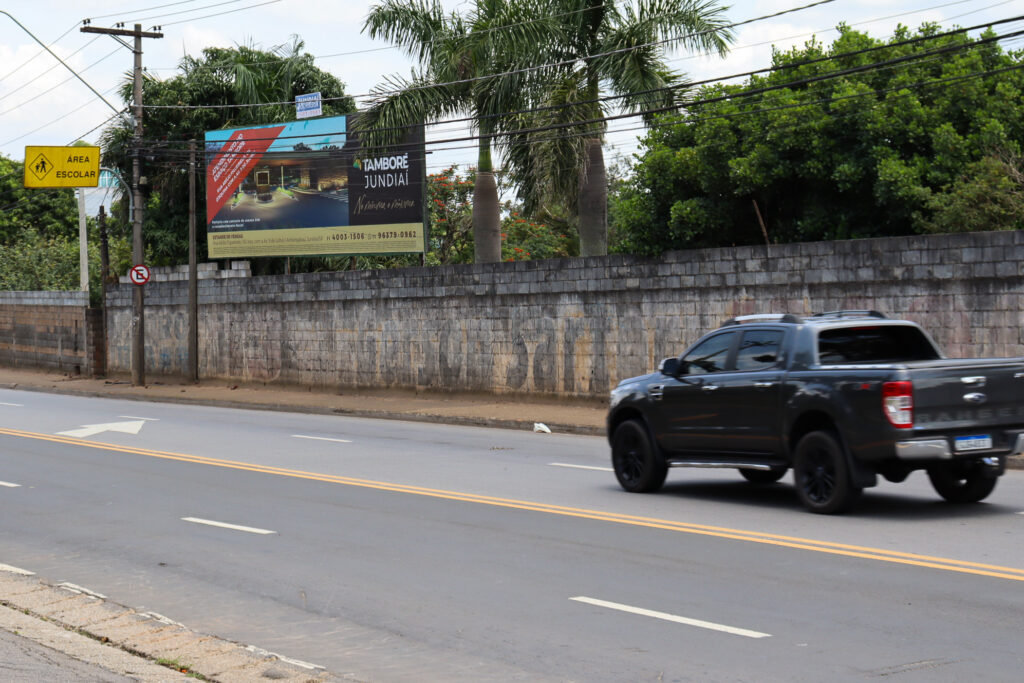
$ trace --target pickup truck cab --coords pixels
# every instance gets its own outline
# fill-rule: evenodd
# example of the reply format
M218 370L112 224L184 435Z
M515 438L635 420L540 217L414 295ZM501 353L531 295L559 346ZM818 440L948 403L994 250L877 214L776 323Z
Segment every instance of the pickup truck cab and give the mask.
M835 311L805 318L793 315L755 315L731 319L719 329L704 336L678 358L664 358L656 372L622 381L612 392L606 425L616 477L626 491L647 492L661 488L670 467L737 468L751 483L777 482L792 468L797 496L812 513L835 513L847 510L879 476L900 483L914 470L926 470L934 489L946 500L965 504L987 498L1005 469L1006 456L1024 452L1024 358L944 360L932 338L914 322L890 319L875 311Z

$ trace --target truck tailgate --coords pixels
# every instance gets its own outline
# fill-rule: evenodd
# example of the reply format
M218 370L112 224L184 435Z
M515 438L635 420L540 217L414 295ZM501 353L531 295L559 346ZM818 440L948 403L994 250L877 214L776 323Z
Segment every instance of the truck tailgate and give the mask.
M957 430L976 431L980 428L1007 428L1024 425L1024 358L1008 358L1004 359L966 359L930 361L907 364L913 384L914 420L915 431L936 431L951 432Z

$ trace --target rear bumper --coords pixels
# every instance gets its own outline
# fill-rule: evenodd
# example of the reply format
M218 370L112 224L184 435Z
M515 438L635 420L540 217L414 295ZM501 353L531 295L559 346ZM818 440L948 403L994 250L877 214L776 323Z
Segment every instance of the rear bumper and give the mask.
M902 441L898 441L895 445L897 458L901 460L954 460L954 452L950 446L950 440L946 438L936 438ZM995 454L999 456L1016 455L1024 454L1024 433L1011 435L1011 448L1009 452L999 452ZM967 455L985 457L993 455L989 450L962 454L958 457L963 457Z

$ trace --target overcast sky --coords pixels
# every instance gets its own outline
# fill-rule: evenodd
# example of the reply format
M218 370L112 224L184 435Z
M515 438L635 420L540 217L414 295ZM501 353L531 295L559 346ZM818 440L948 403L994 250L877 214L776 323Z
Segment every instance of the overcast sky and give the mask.
M340 78L350 95L365 95L389 73L407 74L412 63L399 51L363 35L361 28L370 4L355 0L185 0L14 0L4 3L6 11L78 71L87 82L115 106L122 107L115 90L132 66L132 54L110 37L79 33L80 20L91 17L93 26L112 27L116 22L141 23L144 29L160 24L165 38L144 40L144 66L162 78L174 76L177 62L185 54L197 55L205 47L252 43L265 49L290 41L292 35L300 35L318 67ZM671 64L697 81L769 66L772 44L783 50L803 43L814 35L827 44L836 36L834 27L843 21L876 37L888 37L899 23L915 28L927 20L946 26L970 26L1024 14L1024 0L834 0L816 7L741 26L728 58L706 58L680 53L671 55ZM96 142L101 124L114 112L50 56L8 17L0 13L0 154L22 160L25 145L64 145L78 139ZM733 21L741 21L805 5L814 0L736 0L726 14ZM432 171L450 164L471 165L476 151L470 142L434 148L427 168ZM611 134L605 156L630 155L637 148L635 131ZM433 138L458 136L450 125L431 134ZM468 8L469 2L444 1L449 9ZM638 124L629 120L613 123L612 128L633 128ZM1000 27L999 32L1022 29L1023 21ZM1005 46L1020 50L1020 41Z

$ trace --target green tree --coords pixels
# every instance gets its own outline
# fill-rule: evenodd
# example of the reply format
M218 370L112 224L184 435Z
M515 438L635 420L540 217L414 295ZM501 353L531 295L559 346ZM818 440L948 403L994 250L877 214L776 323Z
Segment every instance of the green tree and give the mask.
M492 159L492 136L507 126L508 113L523 108L534 77L533 72L517 70L543 61L543 47L549 43L550 31L543 7L532 0L476 0L468 12L446 14L439 0L387 0L371 9L362 29L374 38L384 38L404 48L407 54L419 63L409 78L394 75L375 91L378 97L356 123L370 146L396 143L404 127L461 114L472 117L479 139L472 219L476 262L496 262L502 257L499 227L499 201Z
M999 178L999 158L1019 158L1024 140L1022 53L1004 53L989 32L974 40L962 32L946 34L927 23L914 33L901 27L889 41L880 41L841 25L839 37L828 48L813 39L802 48L773 54L773 71L739 86L718 85L702 89L683 117L663 117L646 137L627 186L613 199L618 252L653 253L671 249L763 243L759 213L770 241L783 242L860 238L956 229L1008 229L1021 224L1012 217L1020 185ZM983 213L979 197L987 196L989 211Z
M164 81L147 74L143 86L143 100L146 105L200 107L196 109L146 109L144 120L143 175L148 181L143 187L146 205L144 239L156 265L176 265L187 259L188 187L187 141L197 139L201 153L204 133L208 130L295 120L294 95L310 92L322 92L324 115L337 115L355 111L355 101L345 94L343 82L316 67L312 56L303 52L304 44L297 36L290 43L263 50L251 45L204 49L200 57L186 56L179 62L177 75ZM122 122L104 130L101 141L104 164L118 168L124 178L132 178L132 127ZM121 87L121 98L130 104L133 84L129 76ZM197 196L205 196L205 177L201 172L197 179ZM129 222L126 206L122 203L120 217L123 223ZM200 258L205 254L205 240L199 239ZM313 268L315 259L304 259Z
M29 189L24 187L24 163L0 156L0 244L11 244L21 239L25 231L32 230L45 237L77 237L77 204L73 190Z
M607 178L602 148L606 92L618 100L621 110L632 112L673 109L681 102L683 76L667 67L665 51L679 48L709 50L724 54L732 36L717 0L639 0L634 4L604 0L550 0L549 11L557 21L550 37L553 66L544 72L544 83L535 100L540 109L519 118L519 127L528 131L515 136L510 161L523 198L530 210L552 202L565 204L577 218L582 256L607 254ZM643 115L646 122L654 120L651 114Z

